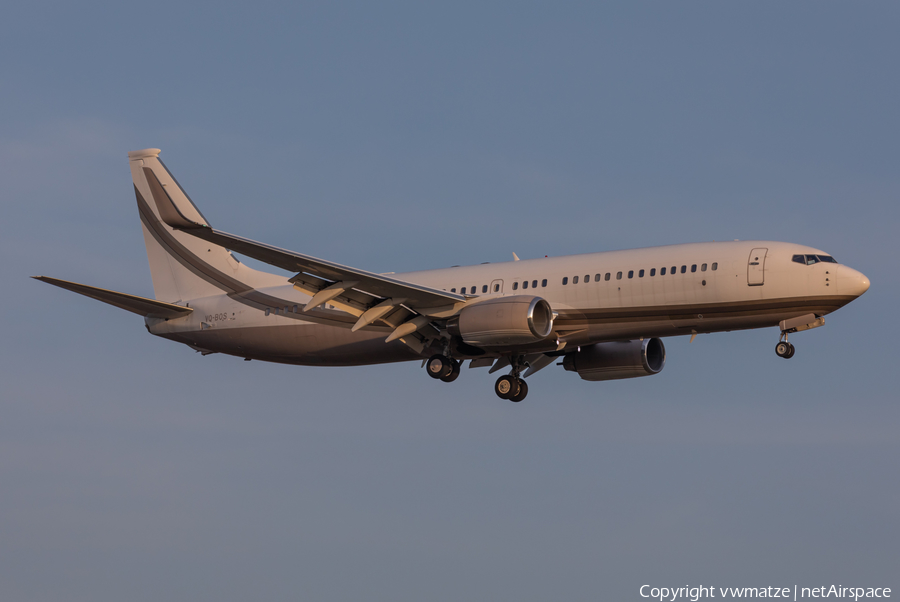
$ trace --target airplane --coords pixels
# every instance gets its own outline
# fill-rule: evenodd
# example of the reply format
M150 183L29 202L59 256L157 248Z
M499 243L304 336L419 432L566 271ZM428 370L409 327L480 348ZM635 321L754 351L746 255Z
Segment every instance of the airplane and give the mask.
M39 275L37 279L143 316L149 333L184 344L205 355L219 353L254 360L309 366L353 366L419 360L429 376L446 383L456 380L466 359L470 368L489 367L490 373L508 369L494 384L498 397L520 403L529 392L525 379L555 362L589 382L656 375L664 369L666 354L662 338L747 329L779 327L776 355L788 359L796 353L788 335L824 325L824 316L855 300L871 286L868 278L823 251L803 245L769 241L707 242L524 260L463 266L398 274L370 272L249 240L213 228L161 161L159 148L128 152L154 290L155 300ZM253 269L239 261L234 252L296 274L290 277Z

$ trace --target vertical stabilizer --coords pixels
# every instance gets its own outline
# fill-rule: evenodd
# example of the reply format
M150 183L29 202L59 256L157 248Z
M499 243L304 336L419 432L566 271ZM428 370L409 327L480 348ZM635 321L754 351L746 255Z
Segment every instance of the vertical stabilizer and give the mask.
M177 208L181 217L188 222L200 225L210 225L159 158L160 149L145 149L128 153L134 186L148 257L156 300L175 302L226 293L242 293L266 283L271 284L275 276L254 270L242 264L226 249L171 228L160 219L159 206Z

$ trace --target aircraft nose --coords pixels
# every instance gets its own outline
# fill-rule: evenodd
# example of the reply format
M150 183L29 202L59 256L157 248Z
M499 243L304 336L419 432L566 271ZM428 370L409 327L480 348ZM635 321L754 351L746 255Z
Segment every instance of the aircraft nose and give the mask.
M870 288L870 280L862 273L846 266L840 266L838 277L838 290L840 294L847 295L851 295L858 298Z

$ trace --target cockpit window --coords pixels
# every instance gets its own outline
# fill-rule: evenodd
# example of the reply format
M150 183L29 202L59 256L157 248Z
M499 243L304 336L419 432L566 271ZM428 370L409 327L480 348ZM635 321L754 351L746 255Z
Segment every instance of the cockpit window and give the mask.
M808 255L792 255L792 262L808 265L812 265L820 262L829 263L838 263L832 256L822 255Z

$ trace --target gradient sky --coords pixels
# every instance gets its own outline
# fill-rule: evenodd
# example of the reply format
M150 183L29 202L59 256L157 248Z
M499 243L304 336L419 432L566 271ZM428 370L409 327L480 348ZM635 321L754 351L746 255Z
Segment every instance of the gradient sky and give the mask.
M900 450L897 359L900 233L900 8L895 2L601 3L156 3L38 2L5 5L0 26L0 173L4 213L0 226L3 332L0 348L0 589L3 600L386 600L637 600L640 585L820 586L900 587ZM417 363L361 368L293 368L212 355L149 336L139 317L28 279L40 274L153 296L125 152L146 147L163 148L161 157L214 225L243 236L374 271L399 271L494 261L708 240L771 239L815 245L870 277L872 290L828 319L825 327L791 337L798 354L788 362L775 357L776 329L667 340L667 368L656 377L594 384L551 366L532 379L526 403L498 401L486 370L467 370L452 386L429 379Z

